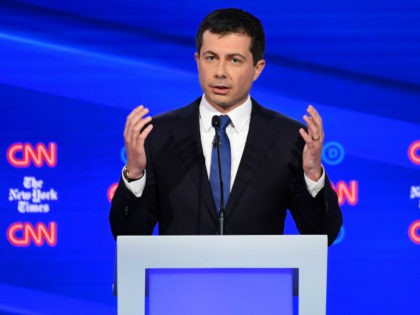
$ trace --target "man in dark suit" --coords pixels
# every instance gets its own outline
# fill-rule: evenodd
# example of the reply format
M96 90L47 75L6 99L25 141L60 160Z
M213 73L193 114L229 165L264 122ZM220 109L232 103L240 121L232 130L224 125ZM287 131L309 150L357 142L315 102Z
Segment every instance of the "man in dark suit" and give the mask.
M195 55L200 81L204 94L188 106L151 118L146 107L140 106L133 110L127 118L124 134L127 156L127 163L113 199L110 214L111 227L113 235L144 235L151 234L155 225L159 222L159 234L171 235L206 234L217 234L223 226L224 234L282 234L287 208L291 213L301 234L326 234L330 245L334 241L343 222L336 195L321 164L321 154L324 135L321 117L313 106L309 106L304 117L307 126L259 105L249 94L252 85L264 68L265 35L260 21L252 15L239 9L221 9L210 13L201 24L196 37L197 51ZM219 180L214 178L219 169L215 159L218 145L222 168L226 193L218 186ZM213 117L221 115L226 123L227 127L221 128ZM215 137L215 127L219 132L219 138Z

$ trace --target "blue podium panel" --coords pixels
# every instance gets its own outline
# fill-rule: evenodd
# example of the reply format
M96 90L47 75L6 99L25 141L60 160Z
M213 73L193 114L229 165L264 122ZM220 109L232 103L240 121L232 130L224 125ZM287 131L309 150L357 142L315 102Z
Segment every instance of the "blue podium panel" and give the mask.
M220 269L147 269L147 285L146 314L151 315L181 315L189 314L212 315L216 314L225 315L253 315L257 314L274 315L293 315L293 269L239 269L224 268Z
M304 235L300 236L246 235L202 236L118 236L117 241L118 315L137 315L146 314L149 309L150 315L169 314L227 314L231 315L262 314L291 314L295 310L300 315L325 315L327 255L327 237L323 235ZM299 297L296 309L292 307L296 293ZM153 313L155 308L166 307L158 313ZM285 289L280 289L282 281L286 281ZM146 295L150 298L150 305L146 306ZM147 284L148 277L153 279Z

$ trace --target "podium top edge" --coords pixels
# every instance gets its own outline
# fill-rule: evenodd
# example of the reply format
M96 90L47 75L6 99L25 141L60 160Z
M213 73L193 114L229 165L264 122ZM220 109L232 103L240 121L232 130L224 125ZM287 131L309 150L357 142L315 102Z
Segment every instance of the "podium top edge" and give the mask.
M117 237L117 243L133 242L145 240L149 242L159 242L174 241L178 242L180 241L193 242L197 241L201 242L205 241L216 242L233 242L238 241L242 242L246 241L269 242L299 242L309 243L313 242L320 243L327 243L328 241L327 235L222 235L224 236L216 235L157 235L153 236L149 235L121 235Z

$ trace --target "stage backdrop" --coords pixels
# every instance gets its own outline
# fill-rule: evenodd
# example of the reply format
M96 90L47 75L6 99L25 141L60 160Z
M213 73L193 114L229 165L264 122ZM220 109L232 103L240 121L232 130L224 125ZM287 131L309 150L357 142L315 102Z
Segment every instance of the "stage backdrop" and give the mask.
M205 14L218 7L239 6L261 17L267 33L266 68L251 93L260 103L300 120L308 104L314 104L323 116L326 134L323 163L338 193L344 216L344 225L336 242L329 250L328 314L419 314L420 207L420 2L416 0L385 1L247 1L132 1L8 1L2 0L0 7L0 314L116 314L116 300L111 294L114 267L115 245L108 223L110 199L126 159L122 136L126 116L136 105L146 104L153 115L187 104L201 94L193 58L195 31ZM293 222L288 218L287 233L295 233Z

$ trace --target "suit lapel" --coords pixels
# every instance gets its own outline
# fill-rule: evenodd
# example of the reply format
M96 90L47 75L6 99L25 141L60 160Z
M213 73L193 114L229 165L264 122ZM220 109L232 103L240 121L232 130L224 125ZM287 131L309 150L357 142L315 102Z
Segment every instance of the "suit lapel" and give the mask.
M177 111L178 121L173 127L171 131L174 141L174 143L188 173L196 187L199 187L200 198L215 221L217 220L216 209L205 165L201 142L199 120L199 108L200 98L188 106ZM249 130L243 154L227 205L226 210L226 216L230 216L235 209L238 201L258 168L264 160L265 156L269 152L272 142L279 132L279 128L266 110L252 99L253 105Z
M279 131L278 127L267 113L266 110L253 100L252 99L253 105L249 130L244 150L238 170L235 180L228 202L226 209L226 216L231 215L234 210L244 190L249 183L256 171L263 161L267 153L269 152L272 142L277 135Z
M177 113L179 120L174 126L171 131L174 141L174 143L180 155L186 169L193 182L199 189L200 198L203 202L213 218L217 221L216 210L210 185L205 165L204 155L203 154L200 134L199 117L199 105L201 97L186 107L177 111Z

